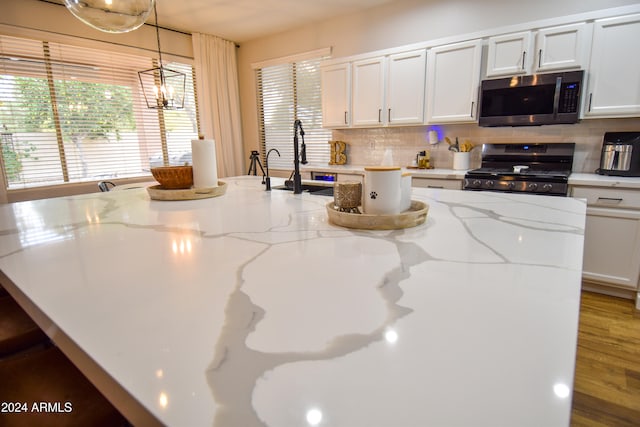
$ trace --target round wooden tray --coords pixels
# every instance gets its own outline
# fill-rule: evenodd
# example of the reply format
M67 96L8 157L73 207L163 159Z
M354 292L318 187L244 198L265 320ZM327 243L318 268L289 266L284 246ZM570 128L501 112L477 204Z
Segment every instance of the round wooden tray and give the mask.
M425 222L429 207L426 203L420 201L412 200L410 209L402 213L391 215L382 215L362 214L343 212L336 209L333 200L326 205L326 208L330 222L343 227L358 229L381 230L389 230L415 227Z
M190 200L194 200L215 197L225 194L227 185L224 181L218 181L218 186L210 188L170 189L165 189L158 185L147 187L147 191L151 199L156 200L171 201Z

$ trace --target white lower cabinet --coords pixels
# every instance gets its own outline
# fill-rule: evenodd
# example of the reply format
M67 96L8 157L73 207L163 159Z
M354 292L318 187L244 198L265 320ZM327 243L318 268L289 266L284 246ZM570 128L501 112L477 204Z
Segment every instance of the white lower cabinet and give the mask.
M583 267L583 280L588 283L609 287L613 294L617 294L619 289L622 296L624 291L635 294L636 306L640 310L640 190L585 187L573 187L571 194L574 197L587 199L587 213L585 235Z
M462 190L462 179L450 179L428 178L414 177L412 179L412 187L431 188L451 189L458 190Z
M364 178L362 173L346 174L348 173L338 173L337 176L337 181L340 182L348 182L346 181L354 182L358 182L362 183L364 182Z

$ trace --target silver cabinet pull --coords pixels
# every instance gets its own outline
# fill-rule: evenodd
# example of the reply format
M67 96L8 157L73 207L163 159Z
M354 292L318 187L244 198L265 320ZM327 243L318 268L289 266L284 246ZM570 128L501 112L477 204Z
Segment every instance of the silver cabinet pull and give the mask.
M378 121L380 124L381 120L381 113L382 109L379 109L378 114Z
M618 198L602 197L598 197L597 201L602 201L612 203L619 203L623 201L623 198Z
M522 58L522 70L526 69L525 68L525 65L526 51L523 51Z
M389 108L388 111L388 122L391 123L391 108Z
M470 117L473 118L474 116L474 107L475 103L473 100L471 104Z
M344 116L344 123L345 125L348 124L348 119L347 115L348 113L349 112L345 111Z
M538 68L542 67L541 66L542 54L542 49L540 49L539 52L539 61Z
M591 111L592 103L592 93L590 93L589 96L588 111Z

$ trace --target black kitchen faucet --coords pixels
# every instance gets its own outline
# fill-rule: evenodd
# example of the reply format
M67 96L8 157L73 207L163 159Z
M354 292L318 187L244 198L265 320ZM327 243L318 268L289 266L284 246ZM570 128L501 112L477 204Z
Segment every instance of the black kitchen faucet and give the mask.
M300 120L296 119L294 122L294 136L293 140L294 144L294 163L293 184L294 194L302 194L301 174L300 176L299 163L307 164L306 155L306 146L304 141L304 137L305 133ZM299 154L298 128L302 141Z

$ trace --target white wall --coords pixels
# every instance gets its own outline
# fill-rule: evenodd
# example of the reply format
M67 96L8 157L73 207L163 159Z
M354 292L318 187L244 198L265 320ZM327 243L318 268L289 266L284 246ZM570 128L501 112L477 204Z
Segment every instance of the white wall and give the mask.
M573 15L591 11L637 4L637 0L449 0L399 0L361 13L344 16L317 23L307 23L294 30L241 44L238 54L245 149L248 158L250 150L258 149L258 135L255 82L253 63L332 46L332 57L343 57L410 44L468 34L566 15ZM375 134L376 148L372 155L384 150L387 144L398 148L403 144L412 151L423 143L418 140L423 133L420 128L390 129L374 131L359 130L335 131L334 138L352 143L352 151L366 145L365 140ZM590 135L588 144L594 145L593 127L599 130L613 128L624 130L635 127L640 129L640 121L632 119L617 121L599 120L595 123L566 126L547 126L526 131L516 131L515 135L525 135L530 139L537 137L536 133L541 132L544 141L569 139L576 135L580 144L580 138ZM512 132L505 130L484 130L475 125L457 125L451 128L451 133L476 137L476 140L491 139L494 134L501 139ZM356 151L352 157L358 163L365 161L366 155ZM589 147L584 157L593 157L593 147ZM396 142L408 135L414 135L404 142ZM444 167L448 164L444 159L438 166Z

